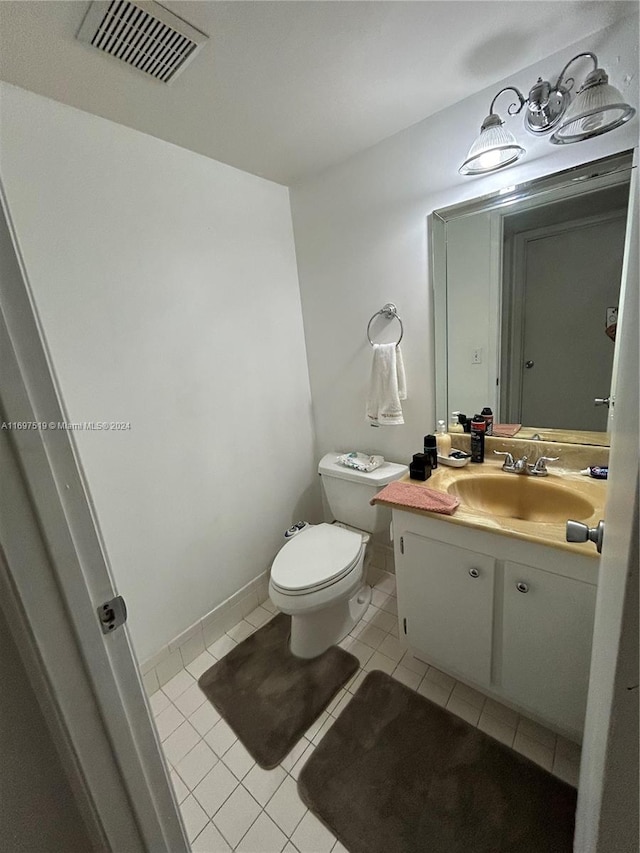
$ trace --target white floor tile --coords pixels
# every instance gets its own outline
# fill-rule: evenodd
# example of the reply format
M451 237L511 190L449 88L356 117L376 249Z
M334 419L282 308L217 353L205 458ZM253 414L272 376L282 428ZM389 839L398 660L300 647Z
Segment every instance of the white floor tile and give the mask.
M266 806L266 811L285 834L289 838L306 812L306 807L299 797L295 780L288 774Z
M301 853L329 853L335 844L336 837L308 810L292 835L291 840Z
M279 766L271 770L265 770L261 768L256 764L243 779L243 784L260 805L264 807L279 787L286 775L285 771Z
M392 596L388 596L386 601L383 604L381 609L384 611L393 615L397 618L398 612L398 606L396 597Z
M525 717L520 717L517 730L518 734L521 734L530 739L535 740L553 751L555 748L557 738L556 734L543 726L530 720Z
M186 798L190 792L189 790L182 780L178 775L175 770L171 769L170 772L170 777L177 801L180 805Z
M344 696L342 697L340 701L335 707L332 714L333 717L337 718L347 706L350 702L353 697L351 693L345 692Z
M156 672L159 684L161 687L177 674L183 669L183 662L179 650L174 651L156 665Z
M314 736L322 726L326 720L330 716L326 710L321 713L321 714L311 725L304 734L304 736L307 740L312 741Z
M265 601L261 602L261 606L273 614L277 614L277 608L275 604L268 598Z
M547 747L537 740L534 740L517 731L512 748L549 771L552 769L553 761L553 750Z
M360 622L359 624L363 624L364 626L362 630L357 634L357 639L369 646L374 650L378 648L384 640L387 635L387 633L369 623L364 623Z
M185 718L172 703L169 706L159 713L155 720L156 725L158 732L161 741L165 741L179 726L185 722Z
M353 655L358 659L360 666L364 666L374 652L372 648L363 643L358 640L351 637L347 637L340 642L339 646Z
M397 665L396 661L384 654L379 649L363 664L363 668L368 672L375 670L381 671L390 675Z
M377 608L382 609L384 604L388 601L389 595L377 589L373 589L372 592L371 605Z
M209 669L216 663L216 659L205 650L186 667L187 670L196 680L205 672Z
M437 682L428 680L426 676L417 689L418 693L436 704L445 707L451 694L452 686L448 688Z
M238 853L281 853L287 842L287 838L271 819L268 815L262 812L234 850Z
M355 694L368 674L369 673L361 668L356 674L351 681L347 683L346 687L347 691L351 694Z
M331 701L327 706L325 710L330 714L333 714L335 708L345 695L347 691L345 688L341 688L336 694Z
M273 614L260 605L245 617L246 621L256 628L259 628L272 618Z
M238 781L231 772L222 762L218 762L213 768L195 788L193 794L211 818L237 787Z
M391 673L393 678L408 687L414 690L419 686L423 676L405 667L400 663Z
M334 723L335 722L335 718L329 715L320 728L312 738L312 744L318 745L322 739L326 734Z
M386 573L378 579L374 585L374 588L387 595L395 595L396 591L396 581L395 576L389 573Z
M486 700L486 696L478 691L460 682L456 682L453 691L452 696L478 708L482 709Z
M476 726L479 720L481 711L478 707L470 704L457 697L454 690L447 703L446 708L452 713L461 718L471 725Z
M394 637L388 635L377 649L380 652L397 663L399 663L404 656L406 649L406 645Z
M243 620L226 632L228 635L238 643L242 642L246 638L253 634L256 629L255 626L245 620Z
M164 692L160 689L153 693L149 698L150 707L155 718L156 717L171 704L170 701Z
M205 735L205 739L209 745L214 751L221 759L235 742L237 738L234 732L224 720L220 719L210 731Z
M512 728L516 729L519 721L519 714L515 711L491 698L487 698L483 707L483 714L487 714L501 721Z
M168 761L175 767L200 740L200 736L188 721L184 721L163 743L163 750Z
M484 732L507 746L512 747L516 732L516 729L500 719L489 714L484 709L478 723L478 729Z
M208 647L207 651L218 660L234 648L237 644L231 637L225 634Z
M142 674L143 687L148 697L159 690L160 686L157 674L155 668L153 668L146 673Z
M188 689L174 700L174 703L185 717L189 717L207 700L205 695L195 681Z
M400 665L423 677L426 673L429 667L428 664L415 657L411 651L407 650L400 662Z
M283 853L299 853L299 852L295 846L289 841L283 851Z
M184 758L179 761L175 768L179 775L190 790L193 790L196 786L215 765L218 761L217 757L207 744L201 740L195 747L186 754Z
M196 800L193 795L189 795L180 806L180 810L185 826L189 842L193 841L206 825L208 821L207 815Z
M425 680L439 684L443 688L448 689L450 693L456 684L456 680L450 676L434 667L429 667L429 668L425 676Z
M390 613L376 609L376 613L372 615L367 624L371 624L373 626L378 628L386 633L390 632L392 629L397 628L397 617Z
M305 750L301 756L290 771L290 775L297 781L300 772L302 768L306 763L313 753L315 749L315 744L309 743L308 747Z
M213 823L209 822L192 844L192 849L193 853L231 853L231 849Z
M163 685L163 692L173 701L186 691L190 687L194 684L194 677L188 672L182 668L179 672Z
M197 710L190 715L189 721L202 736L206 735L221 718L219 713L209 701L205 701Z
M250 754L239 740L235 742L224 755L223 761L236 777L240 782L256 763Z
M309 741L303 736L295 745L286 757L282 761L280 765L288 774L309 745Z
M259 805L242 785L238 786L214 816L214 823L229 844L234 848L252 825L262 810Z
M335 845L332 849L331 853L349 853L346 848L342 845L340 841L337 841Z

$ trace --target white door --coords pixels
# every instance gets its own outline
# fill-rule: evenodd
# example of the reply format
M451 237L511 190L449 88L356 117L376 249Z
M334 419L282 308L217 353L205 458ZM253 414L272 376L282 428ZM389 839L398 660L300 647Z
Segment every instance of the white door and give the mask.
M0 562L2 603L35 683L40 684L45 715L55 716L54 732L96 849L130 853L181 853L189 849L151 717L125 625L103 635L96 608L117 595L78 460L72 434L61 429L31 428L35 424L55 424L66 421L29 294L29 288L4 199L0 195L0 346L1 350L0 397L1 421L16 426L0 431L0 460L4 500L0 508L0 542L5 559Z
M600 567L591 668L579 786L574 849L577 853L606 853L610 851L637 850L638 838L638 453L639 440L638 297L640 288L639 259L639 208L636 148L631 182L630 205L624 259L614 378L616 402L611 421L611 447L605 519L606 527Z
M401 546L401 570L398 574L398 598L399 620L408 642L415 650L421 651L437 665L481 684L490 684L493 612L495 558L403 531Z

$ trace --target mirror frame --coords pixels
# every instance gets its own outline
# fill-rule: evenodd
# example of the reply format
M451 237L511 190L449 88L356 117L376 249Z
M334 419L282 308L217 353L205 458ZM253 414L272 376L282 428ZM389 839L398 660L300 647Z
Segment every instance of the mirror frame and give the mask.
M428 217L430 269L433 299L434 367L435 379L436 421L442 419L449 425L448 360L447 265L447 226L449 222L480 212L512 207L522 202L524 208L541 206L550 194L554 193L554 201L564 198L574 197L582 193L585 182L589 182L590 191L616 185L628 180L633 167L633 149L625 151L516 185L512 185L485 195L433 211ZM501 299L498 293L498 308ZM498 350L500 345L498 329Z

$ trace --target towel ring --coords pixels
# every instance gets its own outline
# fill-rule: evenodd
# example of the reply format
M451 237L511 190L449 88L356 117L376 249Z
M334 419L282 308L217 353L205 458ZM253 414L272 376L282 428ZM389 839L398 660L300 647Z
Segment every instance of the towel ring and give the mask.
M398 346L402 339L404 330L402 321L399 316L395 304L391 303L386 303L383 308L374 314L369 321L367 328L367 337L371 346L374 346L375 344L371 337L370 330L373 320L380 315L384 315L389 320L396 318L400 325L400 334L395 346Z

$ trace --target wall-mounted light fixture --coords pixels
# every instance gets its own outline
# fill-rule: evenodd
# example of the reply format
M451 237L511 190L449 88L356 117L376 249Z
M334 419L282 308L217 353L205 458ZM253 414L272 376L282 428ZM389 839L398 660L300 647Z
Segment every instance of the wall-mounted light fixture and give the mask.
M489 114L482 124L480 132L458 172L463 175L485 174L507 166L519 159L525 152L525 148L518 143L512 133L505 128L503 120L493 110L497 98L505 91L515 91L520 104L511 103L507 111L509 115L517 115L526 107L524 122L526 129L533 134L540 135L554 131L549 140L554 144L567 144L591 138L619 127L634 116L636 110L625 102L620 92L609 83L607 73L600 67L595 53L585 52L575 56L564 66L554 86L540 78L531 89L527 98L515 87L509 86L500 90L491 103ZM571 104L571 93L575 80L564 76L573 61L589 56L594 66Z

